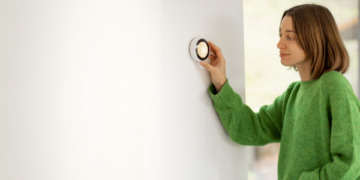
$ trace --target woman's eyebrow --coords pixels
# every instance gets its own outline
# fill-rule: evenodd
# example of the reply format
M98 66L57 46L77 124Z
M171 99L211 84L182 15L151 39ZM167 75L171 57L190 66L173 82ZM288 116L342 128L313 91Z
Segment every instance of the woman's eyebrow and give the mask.
M292 30L286 30L286 32L295 32ZM279 28L279 34L281 32L281 28Z

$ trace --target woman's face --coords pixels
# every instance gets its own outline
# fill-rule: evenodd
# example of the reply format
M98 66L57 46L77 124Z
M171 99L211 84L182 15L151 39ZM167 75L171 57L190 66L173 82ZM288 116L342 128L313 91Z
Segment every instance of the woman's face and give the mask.
M277 46L280 50L281 63L285 66L290 66L297 65L295 66L301 65L301 63L305 62L305 52L298 46L296 41L297 41L294 30L292 24L292 18L289 16L285 16L282 21L280 27L280 31L279 33L280 39L277 45ZM284 57L283 54L287 54Z

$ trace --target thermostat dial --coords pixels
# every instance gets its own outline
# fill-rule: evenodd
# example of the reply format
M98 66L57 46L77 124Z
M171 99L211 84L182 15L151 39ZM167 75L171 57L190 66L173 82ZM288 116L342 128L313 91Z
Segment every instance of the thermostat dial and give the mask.
M209 57L210 53L210 47L208 43L204 38L199 38L197 37L193 39L192 40L190 44L190 53L193 60L197 62L204 61Z

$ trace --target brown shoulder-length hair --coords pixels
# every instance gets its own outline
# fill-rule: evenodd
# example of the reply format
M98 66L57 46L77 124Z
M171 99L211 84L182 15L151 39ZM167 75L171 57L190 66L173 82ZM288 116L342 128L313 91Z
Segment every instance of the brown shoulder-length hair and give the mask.
M306 59L311 61L311 75L312 79L318 79L322 74L333 70L338 71L343 74L346 72L349 66L349 56L342 40L336 23L330 11L326 7L315 4L304 4L295 6L285 11L281 19L280 24L285 16L289 16L292 18L293 28L297 37L297 43L299 47L305 51ZM298 70L295 65L289 68L293 67L297 72Z

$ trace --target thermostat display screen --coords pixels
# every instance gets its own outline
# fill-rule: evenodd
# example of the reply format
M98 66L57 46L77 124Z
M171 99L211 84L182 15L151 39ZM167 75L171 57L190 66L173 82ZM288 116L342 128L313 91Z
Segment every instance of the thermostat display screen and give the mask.
M207 56L208 52L208 47L206 43L205 42L201 42L198 44L197 53L201 58L205 58Z

